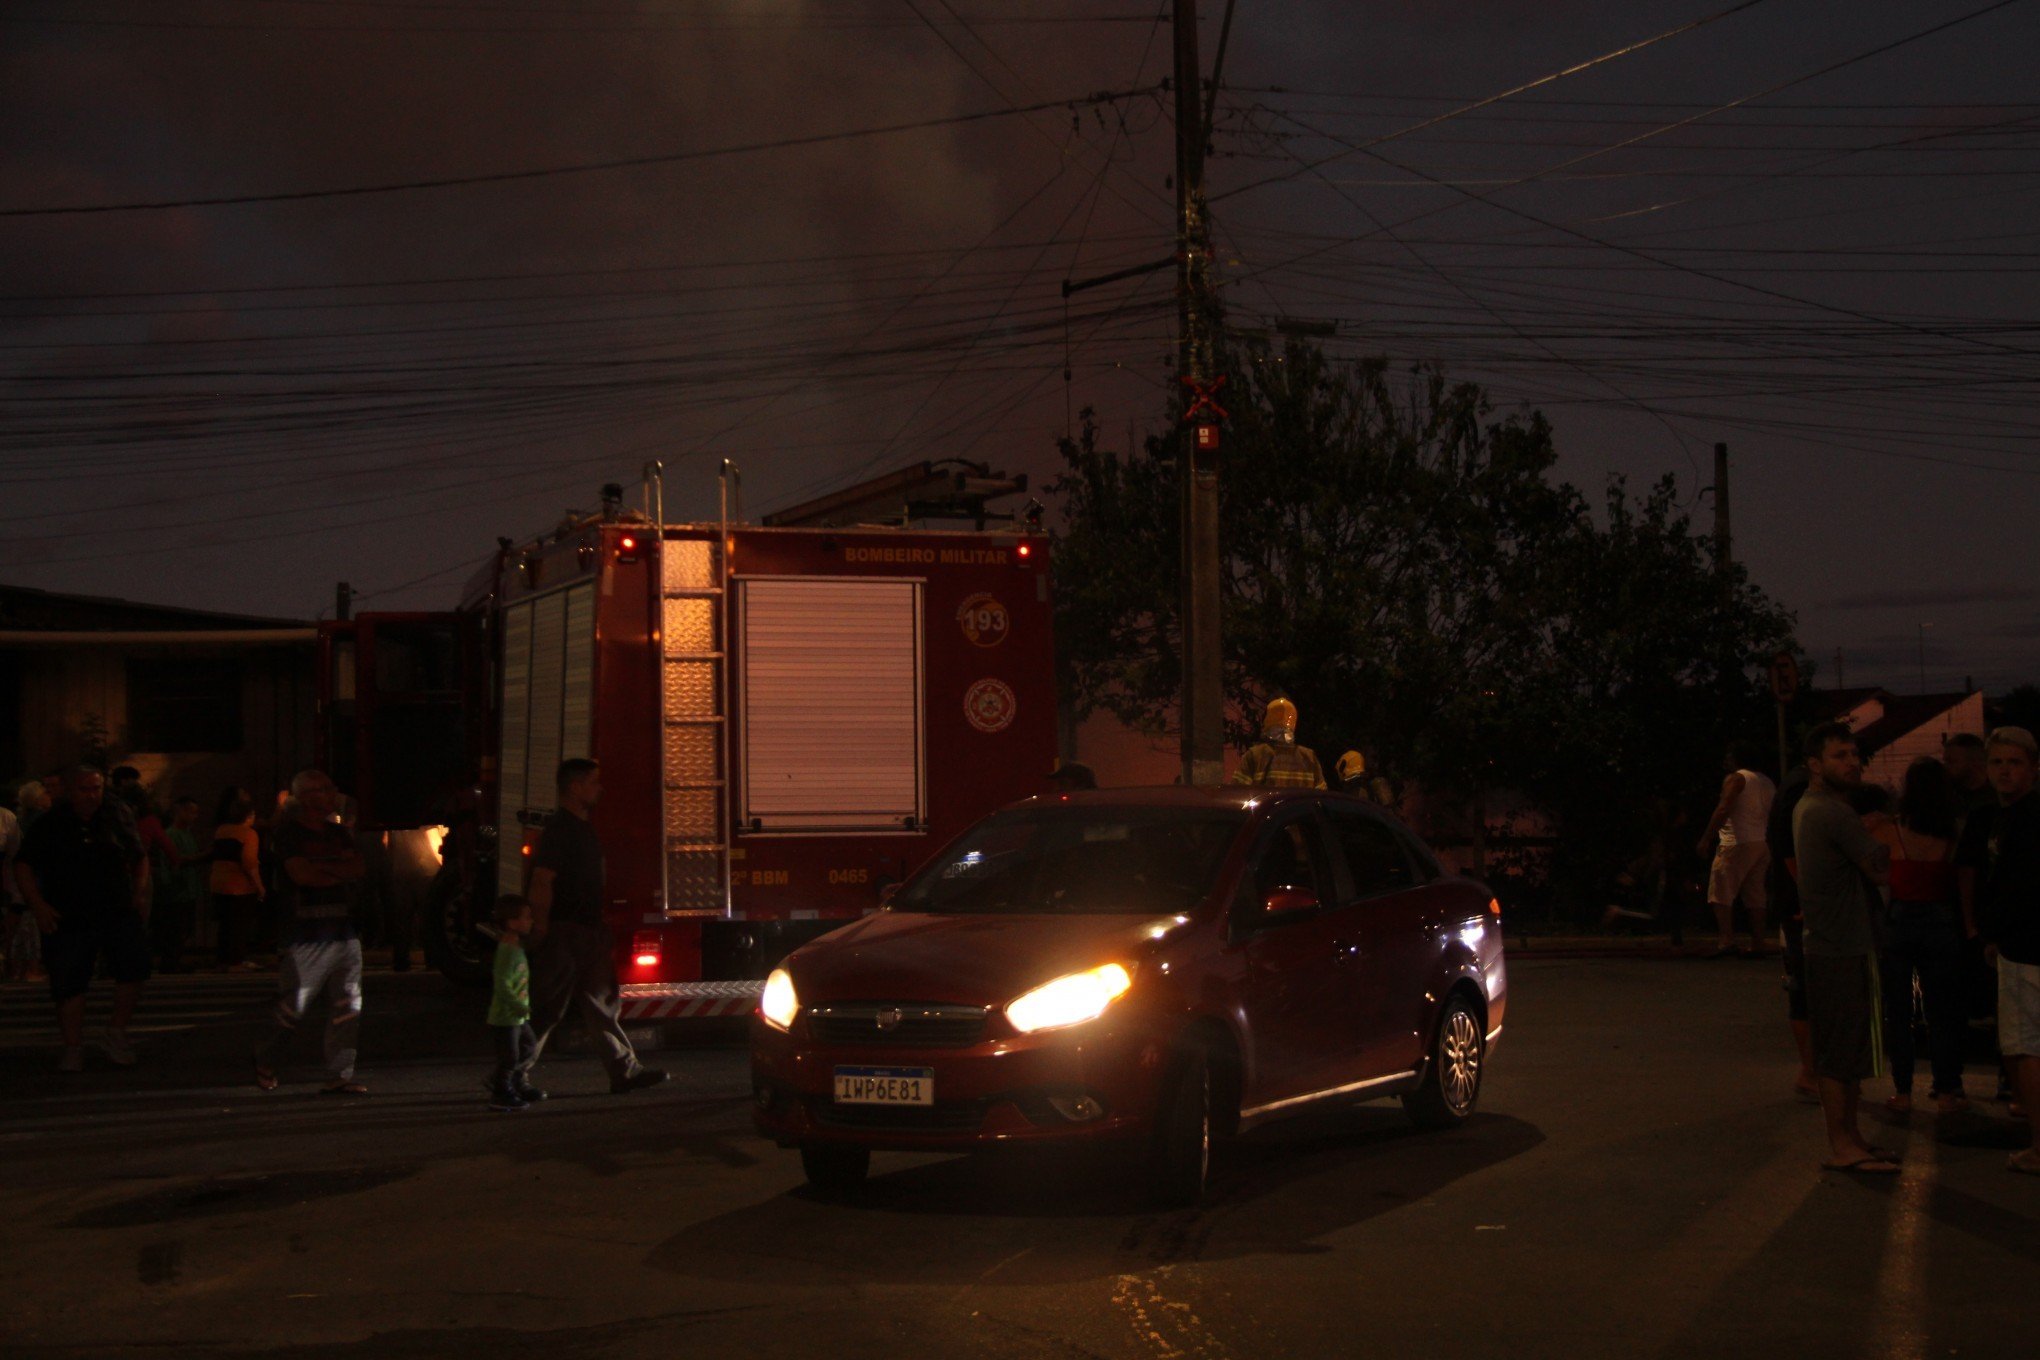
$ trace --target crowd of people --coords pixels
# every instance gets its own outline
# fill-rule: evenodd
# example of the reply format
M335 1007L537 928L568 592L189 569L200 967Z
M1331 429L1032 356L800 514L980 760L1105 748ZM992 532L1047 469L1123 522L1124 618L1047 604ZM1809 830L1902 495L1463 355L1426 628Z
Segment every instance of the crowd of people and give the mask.
M88 765L17 782L11 810L0 806L0 897L7 909L0 947L8 980L41 980L47 975L40 930L16 879L13 866L33 827L51 812L72 805L78 780L101 780L100 802L120 824L120 834L139 847L147 871L139 892L145 899L146 945L153 973L189 972L208 958L220 969L238 973L276 967L280 921L269 909L276 904L280 861L275 852L275 835L290 820L293 806L289 790L279 791L263 816L263 806L248 789L232 785L219 790L208 822L199 799L186 793L152 798L137 767L120 764L107 773ZM394 948L393 967L409 967L409 925L385 885L371 883L370 915ZM339 816L351 823L352 803L342 798Z
M84 1071L86 994L99 976L113 984L112 1015L99 1047L116 1067L139 1061L128 1031L146 983L158 966L183 967L200 893L209 894L220 965L232 969L255 967L250 950L265 921L275 931L277 1000L252 1055L252 1082L262 1090L276 1090L308 1019L321 1023L325 1095L355 1098L369 1093L356 1074L363 998L361 924L375 870L351 823L347 798L323 770L299 771L269 822L260 825L247 792L231 788L221 797L210 842L197 833L198 807L191 798L172 799L167 825L142 792L139 772L80 766L22 786L17 814L0 823L0 869L13 915L7 932L10 976L46 979L56 1009L62 1047L59 1072ZM625 1093L664 1081L667 1073L640 1063L621 1024L612 937L602 914L604 857L590 818L601 793L600 768L591 760L568 760L558 770L559 813L549 821L534 854L529 897L506 897L498 906L496 988L487 1022L497 1029L503 1059L486 1083L492 1110L517 1111L544 1097L529 1078L550 1034L571 1010L578 1013L601 1051L613 1092Z
M1721 933L1716 957L1735 954L1733 923L1738 907L1748 918L1754 956L1765 952L1767 918L1780 920L1790 1023L1801 1063L1795 1089L1824 1107L1831 1169L1886 1176L1901 1169L1892 1153L1865 1139L1858 1118L1863 1082L1888 1075L1893 1087L1884 1108L1901 1119L1913 1112L1919 1034L1925 1034L1932 1106L1944 1117L1972 1108L1964 1077L1972 1019L1995 1016L1999 1067L1996 1099L2015 1118L2026 1117L2040 1094L2040 800L2034 793L2040 750L2029 731L2014 727L1949 737L1941 756L1912 761L1897 795L1864 781L1862 756L1847 725L1827 722L1807 734L1803 765L1773 786L1747 747L1732 747L1720 799L1701 847L1714 849L1708 896ZM2040 1175L2040 1136L2009 1159L2012 1170Z

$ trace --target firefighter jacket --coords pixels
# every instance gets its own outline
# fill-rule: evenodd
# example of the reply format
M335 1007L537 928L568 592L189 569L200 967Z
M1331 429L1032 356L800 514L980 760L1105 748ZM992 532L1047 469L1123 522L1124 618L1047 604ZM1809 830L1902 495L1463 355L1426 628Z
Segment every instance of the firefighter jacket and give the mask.
M1250 748L1230 780L1235 784L1282 788L1325 789L1327 785L1316 756L1310 749L1295 745L1276 745L1261 743Z

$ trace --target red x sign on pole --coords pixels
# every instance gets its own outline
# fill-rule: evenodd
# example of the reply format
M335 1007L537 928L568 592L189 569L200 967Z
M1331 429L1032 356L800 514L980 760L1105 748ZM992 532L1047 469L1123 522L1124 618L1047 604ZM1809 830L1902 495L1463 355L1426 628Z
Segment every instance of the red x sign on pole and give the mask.
M1222 374L1208 381L1200 381L1184 375L1180 380L1189 391L1190 399L1183 414L1183 423L1192 424L1222 421L1228 418L1228 414L1216 399L1216 393L1226 385L1227 376Z

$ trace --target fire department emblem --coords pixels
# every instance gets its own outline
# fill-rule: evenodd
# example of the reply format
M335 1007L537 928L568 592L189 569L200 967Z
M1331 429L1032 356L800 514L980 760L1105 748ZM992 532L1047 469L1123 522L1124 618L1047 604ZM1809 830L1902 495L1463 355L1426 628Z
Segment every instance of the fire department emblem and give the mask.
M1009 727L1017 713L1017 699L1011 687L1002 681L986 678L975 683L967 693L964 703L965 716L973 728L987 734L999 732Z
M958 609L956 617L964 636L974 645L984 648L996 647L1005 640L1009 630L1009 616L1005 606L991 594L981 592L968 597Z

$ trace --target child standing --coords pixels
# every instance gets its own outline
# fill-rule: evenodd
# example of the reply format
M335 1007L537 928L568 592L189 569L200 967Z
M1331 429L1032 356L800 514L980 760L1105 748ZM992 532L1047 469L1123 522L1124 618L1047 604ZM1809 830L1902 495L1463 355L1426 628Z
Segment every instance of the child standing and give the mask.
M530 1087L526 1074L535 1054L535 1037L531 1026L530 971L523 945L533 926L530 902L521 895L507 894L498 899L494 913L499 939L493 966L493 992L487 1019L495 1034L497 1065L489 1083L490 1097L489 1109L498 1112L522 1111L545 1094Z

